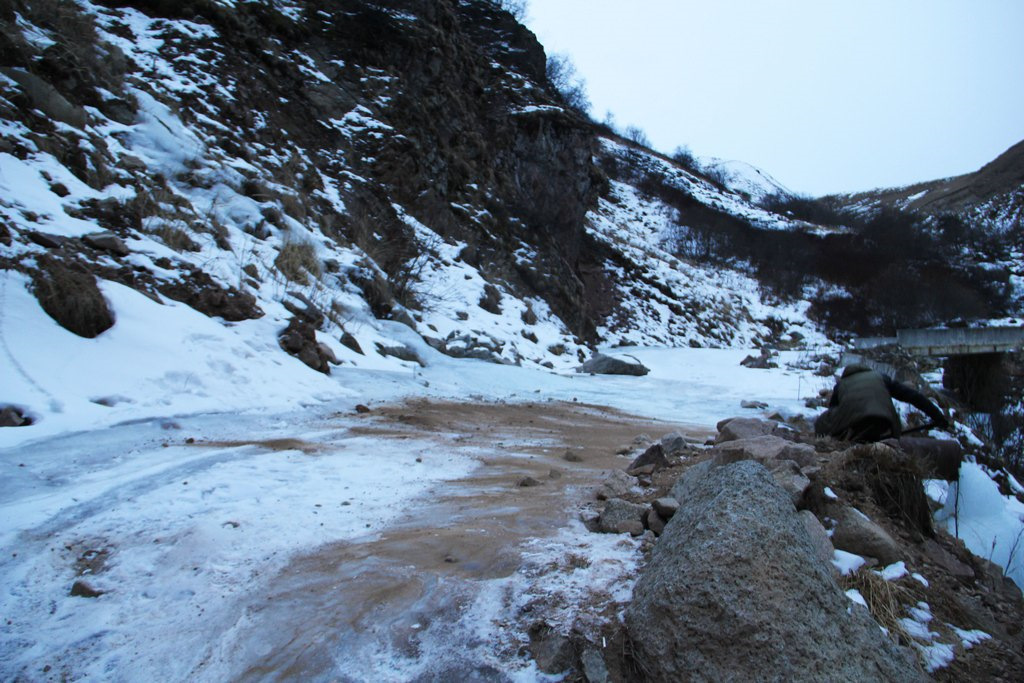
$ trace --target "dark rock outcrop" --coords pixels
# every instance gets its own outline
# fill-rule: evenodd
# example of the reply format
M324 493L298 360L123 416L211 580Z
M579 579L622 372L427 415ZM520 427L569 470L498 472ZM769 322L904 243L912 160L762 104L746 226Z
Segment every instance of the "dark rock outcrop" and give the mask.
M297 315L290 320L288 326L280 333L279 342L282 349L300 360L309 367L325 374L330 374L330 358L325 354L323 346L316 340L316 328L307 318Z
M603 374L638 376L643 376L649 373L649 369L637 360L608 356L597 352L592 358L575 369L580 373Z
M181 274L180 279L159 283L158 288L159 292L168 298L184 303L207 316L218 317L231 322L260 318L264 313L256 303L255 298L250 294L232 287L223 287L216 282L204 271L196 269Z
M854 608L834 580L831 569L821 561L804 524L788 497L762 466L752 461L703 469L680 480L680 508L667 525L635 589L633 602L626 612L626 623L639 663L652 681L704 680L711 681L781 680L804 681L839 680L925 680L910 653L891 643L864 609Z

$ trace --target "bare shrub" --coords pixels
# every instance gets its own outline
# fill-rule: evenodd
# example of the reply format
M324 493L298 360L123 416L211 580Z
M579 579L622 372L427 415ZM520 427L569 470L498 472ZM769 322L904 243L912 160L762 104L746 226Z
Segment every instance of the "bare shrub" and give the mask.
M60 325L72 333L87 338L94 338L114 325L115 318L98 287L93 275L79 268L73 268L58 260L45 256L39 259L40 269L32 274L32 282L34 293L43 310Z
M623 137L630 141L635 143L641 146L649 148L651 144L649 139L645 132L639 127L634 125L626 126Z
M699 165L695 157L689 147L684 145L676 148L671 155L671 159L684 168L693 171L699 170Z
M430 245L420 244L411 228L400 219L390 204L375 196L367 195L353 198L349 203L349 213L345 216L351 240L371 258L387 279L383 282L374 282L375 299L388 296L407 308L419 309L421 305L416 287L429 260ZM377 280L379 275L375 274L369 281Z
M546 75L549 82L561 96L566 105L587 117L591 108L591 103L587 94L584 79L578 76L575 66L567 54L552 54L547 58Z
M314 247L309 242L294 241L288 240L282 245L274 263L276 267L287 280L303 285L309 283L308 274L318 279L322 274L321 266Z
M517 21L522 22L526 18L528 9L528 4L527 0L490 0L491 5L507 12L513 16Z

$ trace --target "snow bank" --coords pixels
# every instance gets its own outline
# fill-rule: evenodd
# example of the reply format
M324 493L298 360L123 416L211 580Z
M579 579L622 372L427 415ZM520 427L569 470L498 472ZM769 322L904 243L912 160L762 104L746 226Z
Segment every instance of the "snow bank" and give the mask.
M937 513L936 519L951 533L961 538L973 553L990 560L1003 568L1006 575L1013 579L1020 587L1024 588L1024 505L1015 498L1001 495L998 487L984 467L976 463L966 462L961 465L959 482L952 484L945 496L943 508Z

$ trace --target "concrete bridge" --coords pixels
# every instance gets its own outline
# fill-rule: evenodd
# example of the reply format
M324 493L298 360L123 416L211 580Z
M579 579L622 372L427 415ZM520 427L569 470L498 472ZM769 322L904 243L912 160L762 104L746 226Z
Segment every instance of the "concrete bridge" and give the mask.
M863 338L854 340L853 346L856 351L863 351L891 346L897 346L910 353L916 355L939 357L1015 352L1024 350L1024 326L1018 327L931 329L899 330L896 337Z

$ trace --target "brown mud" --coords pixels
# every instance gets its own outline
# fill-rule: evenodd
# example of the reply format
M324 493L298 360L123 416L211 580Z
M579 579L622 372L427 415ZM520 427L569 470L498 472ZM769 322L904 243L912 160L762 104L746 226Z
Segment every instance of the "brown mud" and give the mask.
M611 468L624 468L647 444L637 436L657 437L675 430L702 442L710 433L707 428L682 426L629 415L607 408L564 402L510 403L457 403L416 400L379 408L358 416L342 434L411 441L436 441L473 455L481 464L470 476L443 483L432 496L411 507L396 525L365 539L330 544L295 559L269 585L269 592L249 607L232 638L231 649L247 653L232 660L247 664L232 677L239 680L361 680L378 674L383 660L436 658L429 679L502 680L481 652L494 646L466 641L460 619L484 581L512 576L521 566L524 543L549 536L569 524ZM438 641L457 640L446 652L435 653ZM502 656L516 658L515 650Z

